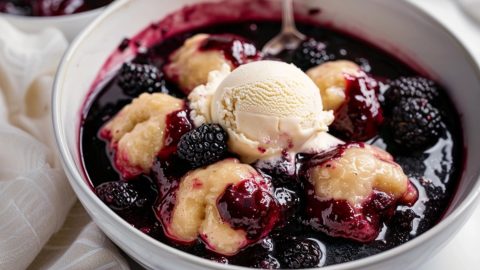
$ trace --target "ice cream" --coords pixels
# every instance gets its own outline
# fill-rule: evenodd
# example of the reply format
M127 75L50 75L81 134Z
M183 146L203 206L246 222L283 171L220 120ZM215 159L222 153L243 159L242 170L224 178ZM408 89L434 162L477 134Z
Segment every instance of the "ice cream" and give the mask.
M341 140L335 137L327 132L320 132L307 141L302 147L299 152L303 153L312 154L322 153L323 152L331 149L339 145L346 143Z
M191 110L190 116L192 120L197 127L205 123L212 123L211 108L211 102L212 98L220 84L231 72L230 65L224 64L220 70L211 71L209 74L207 83L198 86L192 91L188 97L189 102L189 106Z
M211 101L211 121L222 125L227 131L229 135L229 149L240 156L243 162L250 162L287 151L297 151L310 139L320 133L328 130L328 126L333 120L333 113L323 111L322 101L319 90L314 83L304 72L292 65L275 61L258 61L241 66L228 75L219 85Z

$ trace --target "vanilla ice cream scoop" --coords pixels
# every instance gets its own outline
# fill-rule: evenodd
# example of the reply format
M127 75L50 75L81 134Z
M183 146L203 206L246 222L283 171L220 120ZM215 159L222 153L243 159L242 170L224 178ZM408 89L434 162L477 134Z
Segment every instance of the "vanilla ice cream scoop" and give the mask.
M219 85L211 101L211 113L212 121L223 126L229 134L229 149L240 156L244 162L252 162L256 160L290 151L296 151L301 148L304 143L317 134L328 130L328 126L333 120L333 113L323 111L322 101L319 90L312 80L303 72L293 65L275 61L258 61L241 66L228 75Z

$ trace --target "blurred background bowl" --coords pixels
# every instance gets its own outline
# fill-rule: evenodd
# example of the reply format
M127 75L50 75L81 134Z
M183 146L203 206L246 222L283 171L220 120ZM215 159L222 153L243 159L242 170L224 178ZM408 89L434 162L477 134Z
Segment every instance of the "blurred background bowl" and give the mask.
M68 15L41 17L25 16L0 13L0 18L4 19L22 31L29 33L35 33L47 28L51 28L51 27L59 29L70 42L89 24L104 11L106 7L102 7L96 9Z

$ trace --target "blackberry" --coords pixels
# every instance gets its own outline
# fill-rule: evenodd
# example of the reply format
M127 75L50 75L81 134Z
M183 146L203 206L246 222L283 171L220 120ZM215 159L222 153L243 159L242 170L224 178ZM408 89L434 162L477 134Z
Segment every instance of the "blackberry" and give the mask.
M414 211L410 209L406 209L406 210L397 211L390 222L391 222L396 229L409 232L413 229L413 225L412 223L414 219L419 217Z
M389 123L394 142L408 150L421 149L433 145L441 135L442 129L442 120L441 113L425 99L417 99L402 99L392 110L392 116Z
M292 238L293 243L285 243L286 248L281 251L279 255L280 259L288 268L293 269L311 268L316 267L320 264L320 260L323 255L318 243L312 240L307 239L299 240Z
M122 88L125 94L130 96L135 97L144 92L152 93L155 92L161 92L164 84L163 75L158 68L152 65L148 64L124 63L120 71L118 81L119 86Z
M410 232L412 231L413 227L413 223L414 219L419 217L414 211L410 209L402 210L397 211L389 222L389 228L387 232L385 237L388 241L392 247L402 244L410 240L411 238Z
M428 230L437 223L438 219L438 213L442 212L448 205L448 197L444 189L444 187L434 184L432 180L422 177L419 181L425 191L427 199L424 203L425 209L423 213L423 217L419 222L417 230L417 234L421 234Z
M306 70L312 67L325 63L325 62L335 60L335 55L327 51L325 44L314 39L309 39L304 41L294 53L293 57L292 62L300 68Z
M280 269L280 264L277 259L269 255L267 257L259 261L255 266L255 268L264 269Z
M107 182L100 185L96 187L96 192L99 198L110 208L115 211L124 211L133 209L135 207L139 206L144 203L140 198L139 194L133 187L130 183L126 182L115 181L113 182Z
M227 143L228 135L222 128L222 127L216 124L204 124L199 127L183 135L180 139L177 151L179 157L184 160L190 163L191 166L195 168L211 164L223 158L227 152Z
M430 102L434 101L439 95L439 91L435 83L428 79L421 77L401 77L391 82L389 88L385 94L385 105L390 107L394 106L399 103L402 99L409 98L419 98L428 100Z

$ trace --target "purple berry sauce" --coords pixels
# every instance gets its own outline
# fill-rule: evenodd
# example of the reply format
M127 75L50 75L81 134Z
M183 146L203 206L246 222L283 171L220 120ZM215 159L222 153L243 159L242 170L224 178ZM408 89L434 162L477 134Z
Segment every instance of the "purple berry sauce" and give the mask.
M224 54L227 59L232 62L234 66L238 66L252 61L258 60L261 58L260 53L254 45L245 40L241 37L225 34L227 35L220 35L212 36L208 38L201 44L200 49L205 51L212 50L221 50L225 52Z
M175 192L181 178L190 168L176 156L174 146L180 135L192 128L182 111L172 115L168 150L161 153L150 174L131 179L129 183L134 182L139 196L154 196L157 200L149 199L150 205L139 214L117 212L122 217L145 233L169 245L189 253L218 262L251 267L257 267L268 264L273 267L285 267L279 251L288 239L313 239L326 248L320 266L347 262L373 255L400 245L425 232L438 222L446 210L458 184L464 162L464 150L459 116L446 94L441 92L438 107L442 112L445 132L435 145L423 151L406 152L393 142L388 132L384 132L382 122L378 115L379 107L361 110L371 120L363 130L361 138L357 138L350 133L339 132L345 140L371 139L367 142L388 151L402 167L419 191L419 200L412 206L402 206L384 211L392 211L390 219L375 223L382 231L373 242L361 243L340 238L335 238L314 230L309 225L305 211L308 198L306 183L297 175L297 169L309 160L307 156L301 154L294 160L285 159L277 163L259 162L253 165L272 184L277 202L274 207L281 217L272 232L262 240L231 257L222 256L209 251L201 240L184 245L167 238L156 216L168 220L175 200ZM123 181L121 175L112 164L113 151L99 133L103 125L133 98L123 93L118 84L118 77L114 74L107 76L103 73L99 77L101 81L93 91L91 100L85 105L81 130L81 149L85 170L94 187L110 181ZM335 59L347 59L355 62L380 83L379 92L384 93L383 83L402 76L418 76L417 72L394 57L360 40L333 30L306 23L299 23L300 31L326 45L327 53ZM258 21L244 22L224 22L173 34L148 49L139 49L144 45L128 40L123 42L117 53L135 54L134 62L152 64L162 70L170 54L188 38L197 33L210 33L236 35L251 41L259 49L278 32L282 24L278 21ZM236 185L228 188L218 203L222 212L222 217L236 227L247 228L248 216L260 226L269 221L262 220L262 207L257 211L234 205L234 196L245 196L242 186ZM182 98L186 97L173 82L166 81L161 91ZM161 37L166 30L154 24L150 29L152 36ZM351 95L358 95L360 82L351 79ZM205 44L208 49L225 47L227 43L218 41ZM349 208L339 202L335 206L346 213L345 220L350 217ZM382 206L382 194L378 194L378 203L370 208ZM283 60L289 62L295 58L287 54ZM116 60L111 60L106 66L115 66ZM294 62L299 66L305 67L309 64ZM259 190L254 196L263 196ZM348 113L354 112L355 108L349 108Z
M381 107L377 97L379 89L376 81L365 74L358 76L349 76L347 73L345 76L347 81L346 92L346 103L335 111L335 120L332 126L332 133L342 139L349 141L364 141L372 138L376 136L380 127L384 120Z
M230 185L219 199L217 203L217 207L223 220L231 225L235 229L241 229L245 231L249 240L257 240L263 237L265 231L270 231L275 225L279 216L279 208L276 201L268 191L256 182L250 180L246 180L236 185Z
M181 136L193 129L193 125L190 121L188 116L190 112L188 109L184 109L172 113L167 116L166 122L166 126L164 138L164 146L159 155L159 159L165 160L169 158L172 154L176 152L177 148L177 144L179 143Z

